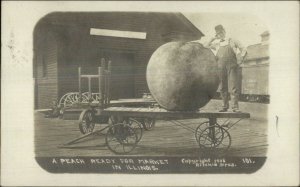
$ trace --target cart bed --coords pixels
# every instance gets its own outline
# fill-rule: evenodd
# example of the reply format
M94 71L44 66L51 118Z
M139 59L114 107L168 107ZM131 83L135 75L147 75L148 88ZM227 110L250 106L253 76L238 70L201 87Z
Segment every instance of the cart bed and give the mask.
M250 118L250 114L242 112L238 113L230 112L218 112L201 110L199 111L169 111L165 109L161 108L143 108L123 107L109 107L99 112L102 114L100 115L109 116L114 115L118 116L129 117L142 117L146 118L165 119L174 119L174 118L178 119L183 119L190 118L188 119L197 118Z

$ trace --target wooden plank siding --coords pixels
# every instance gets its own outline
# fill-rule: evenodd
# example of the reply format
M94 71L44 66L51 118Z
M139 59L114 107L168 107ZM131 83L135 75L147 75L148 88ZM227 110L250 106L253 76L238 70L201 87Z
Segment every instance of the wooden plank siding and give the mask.
M53 34L49 33L48 33L45 40L45 44L43 48L43 51L38 54L37 71L37 86L38 100L38 104L39 108L50 108L52 103L52 101L57 99L58 84L57 83L57 54L58 48L57 44L56 39ZM42 66L45 65L45 67Z

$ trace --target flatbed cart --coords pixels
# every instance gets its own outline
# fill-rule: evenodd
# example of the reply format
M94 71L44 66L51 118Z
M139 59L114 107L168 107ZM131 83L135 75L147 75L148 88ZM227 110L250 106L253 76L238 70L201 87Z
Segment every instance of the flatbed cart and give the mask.
M249 113L220 112L206 111L202 110L196 111L169 111L159 107L140 107L110 106L110 100L107 93L109 83L100 79L110 80L101 75L102 70L99 66L99 88L105 88L99 90L100 95L99 103L90 103L88 108L81 112L79 123L80 132L84 132L85 135L68 142L63 146L66 147L76 143L82 139L94 134L100 134L106 130L105 137L106 145L114 154L128 154L137 146L143 135L143 124L148 120L166 120L185 129L193 132L196 140L200 148L206 151L214 151L216 150L224 152L230 148L231 144L231 137L229 130L235 125L243 119L251 117ZM207 121L201 123L194 129L180 121L186 119L200 119L205 117ZM110 119L108 125L101 129L94 132L94 127L99 117ZM221 118L238 119L233 123L227 123L219 124L217 120ZM109 71L106 75L110 75ZM101 85L102 82L105 85Z
M222 113L218 112L202 111L170 111L160 108L143 108L121 107L109 107L102 110L87 110L82 113L90 119L80 119L86 122L80 121L80 124L86 126L83 128L91 128L96 124L92 119L96 116L106 116L111 119L111 123L100 130L92 132L69 142L65 146L71 145L88 136L94 134L98 134L106 129L105 139L108 149L117 154L126 154L132 151L137 146L143 135L143 128L140 119L145 119L166 120L189 131L193 132L200 149L207 151L220 151L225 152L231 147L231 137L229 130L235 125L243 119L250 118L250 113L240 113L226 112ZM184 119L200 119L205 117L207 121L200 123L195 130L181 121ZM238 119L233 123L228 124L226 123L220 124L216 121L221 118L231 119L234 118Z
M97 111L101 110L101 109L97 103L89 103L81 104L83 103L73 107L78 107L82 109L83 107L83 110L80 115L79 120L79 127L80 131L82 134L86 134L94 131L95 124L105 124L109 123L110 124L114 121L116 121L116 119L107 115L99 115ZM119 100L112 100L109 105L108 107L112 107L143 108L149 108L149 109L153 108L157 106L157 104L154 100L136 99L121 99ZM150 118L144 117L146 118L134 118L140 123L139 126L148 131L152 130L154 128L156 121L154 118Z

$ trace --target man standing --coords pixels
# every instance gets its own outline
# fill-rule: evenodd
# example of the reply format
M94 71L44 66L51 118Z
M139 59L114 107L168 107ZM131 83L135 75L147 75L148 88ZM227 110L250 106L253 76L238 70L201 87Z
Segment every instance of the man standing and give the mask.
M223 102L222 109L218 112L226 112L229 107L229 93L231 94L232 106L233 112L240 112L238 102L240 90L239 91L238 69L239 65L243 62L243 60L246 55L246 49L238 41L231 38L227 38L225 30L222 25L217 25L215 28L216 34L217 35L208 42L207 47L217 50L216 59L217 57L219 75L220 81L220 91Z

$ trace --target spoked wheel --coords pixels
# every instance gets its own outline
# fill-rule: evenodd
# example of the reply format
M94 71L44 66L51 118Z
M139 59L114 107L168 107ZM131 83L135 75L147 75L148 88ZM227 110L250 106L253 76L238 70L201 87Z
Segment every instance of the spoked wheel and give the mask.
M155 119L151 118L146 118L144 119L142 124L145 130L149 131L153 129L155 125Z
M64 107L69 107L73 105L74 103L78 102L78 97L77 93L72 93L70 94L65 98L64 103Z
M131 152L136 146L138 142L138 137L135 131L129 124L119 123L111 126L108 130L106 136L106 143L109 149L110 150L116 154L125 154Z
M64 100L64 107L69 107L76 103L79 103L79 93L72 93L68 94ZM81 102L86 103L88 102L88 98L87 93L83 93L82 95Z
M92 93L92 102L99 101L100 99L99 93Z
M200 125L196 128L195 132L195 136L197 143L199 139L199 135L203 132L204 128L205 130L208 126L209 128L209 121L207 121L200 123Z
M217 151L226 152L229 148L231 144L231 137L228 131L224 128L218 125L214 125L204 129L199 135L198 139L198 143L201 149L205 149L211 151Z
M137 141L139 142L141 140L143 133L143 127L141 123L134 119L130 118L129 119L125 119L123 122L123 124L127 124L134 130L136 134L138 139Z
M82 99L81 97L82 101L80 102L87 103L89 102L89 92L86 92L82 93ZM75 97L77 97L77 103L79 100L79 94Z
M65 103L66 98L71 94L73 93L68 93L64 95L63 95L59 101L59 106L63 107Z
M95 118L94 113L93 111L88 109L89 110L84 110L81 114L79 120L79 128L81 133L84 134L88 133L93 132L95 125Z

